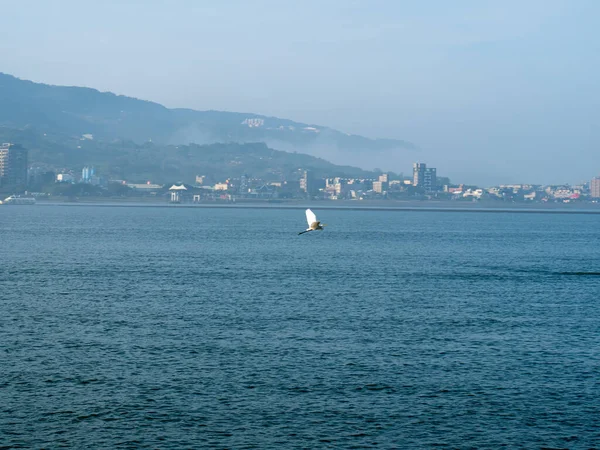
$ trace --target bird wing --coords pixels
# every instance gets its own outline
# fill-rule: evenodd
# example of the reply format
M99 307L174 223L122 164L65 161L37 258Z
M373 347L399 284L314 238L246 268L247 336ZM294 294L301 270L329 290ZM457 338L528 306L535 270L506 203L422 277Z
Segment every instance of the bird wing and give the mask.
M317 221L316 216L310 209L307 209L306 212L306 216L309 228L314 222L316 222Z

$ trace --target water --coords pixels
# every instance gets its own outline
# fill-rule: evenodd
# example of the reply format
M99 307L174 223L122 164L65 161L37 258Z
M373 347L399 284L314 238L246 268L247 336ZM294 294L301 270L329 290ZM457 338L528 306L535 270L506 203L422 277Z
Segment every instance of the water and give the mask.
M329 226L323 231L296 236L305 226L302 210L195 209L38 205L0 208L0 448L345 448L588 448L600 446L600 216L559 214L350 211L317 211L319 218Z

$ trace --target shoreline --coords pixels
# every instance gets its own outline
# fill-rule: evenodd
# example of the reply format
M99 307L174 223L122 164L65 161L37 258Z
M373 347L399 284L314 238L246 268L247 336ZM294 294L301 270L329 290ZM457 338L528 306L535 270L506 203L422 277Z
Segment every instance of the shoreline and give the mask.
M231 208L254 209L300 209L311 208L323 210L395 211L452 212L536 213L563 214L600 214L600 204L585 205L543 204L524 205L524 204L499 205L492 202L478 203L456 203L428 201L375 201L371 202L345 201L283 201L279 202L253 201L220 202L216 201L174 204L161 201L140 201L139 199L95 200L91 200L73 202L65 201L39 200L35 206L72 206L125 207L186 208L217 208L224 209Z

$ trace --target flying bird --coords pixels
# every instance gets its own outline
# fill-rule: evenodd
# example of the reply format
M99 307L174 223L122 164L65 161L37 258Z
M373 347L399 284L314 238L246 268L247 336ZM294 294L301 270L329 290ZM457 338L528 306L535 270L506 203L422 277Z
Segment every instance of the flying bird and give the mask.
M315 214L309 209L306 210L306 215L308 226L308 228L304 231L298 233L298 235L300 235L311 231L318 230L323 230L324 225L326 224L321 224L317 219Z

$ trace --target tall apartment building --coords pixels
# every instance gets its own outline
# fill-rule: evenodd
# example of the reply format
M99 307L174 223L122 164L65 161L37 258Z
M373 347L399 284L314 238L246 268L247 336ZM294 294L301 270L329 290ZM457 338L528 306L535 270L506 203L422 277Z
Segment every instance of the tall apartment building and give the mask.
M19 145L6 143L0 145L0 188L24 189L27 185L28 173L27 169L28 165L28 151Z
M373 181L373 189L375 192L382 193L388 190L389 186L389 178L387 173L379 176L377 181Z
M600 198L600 177L596 177L591 180L590 187L590 193L592 198Z
M300 179L300 190L306 193L310 196L315 195L316 189L315 181L313 175L310 170L306 170L302 172L302 176Z
M91 167L87 167L87 166L82 169L82 174L81 181L84 183L91 183L92 178L95 176L95 170L93 166Z
M419 187L423 187L426 192L431 192L437 190L437 183L436 168L427 168L425 163L414 163L413 168L413 185Z
M382 181L374 181L373 184L373 191L381 194L384 192L386 183Z

